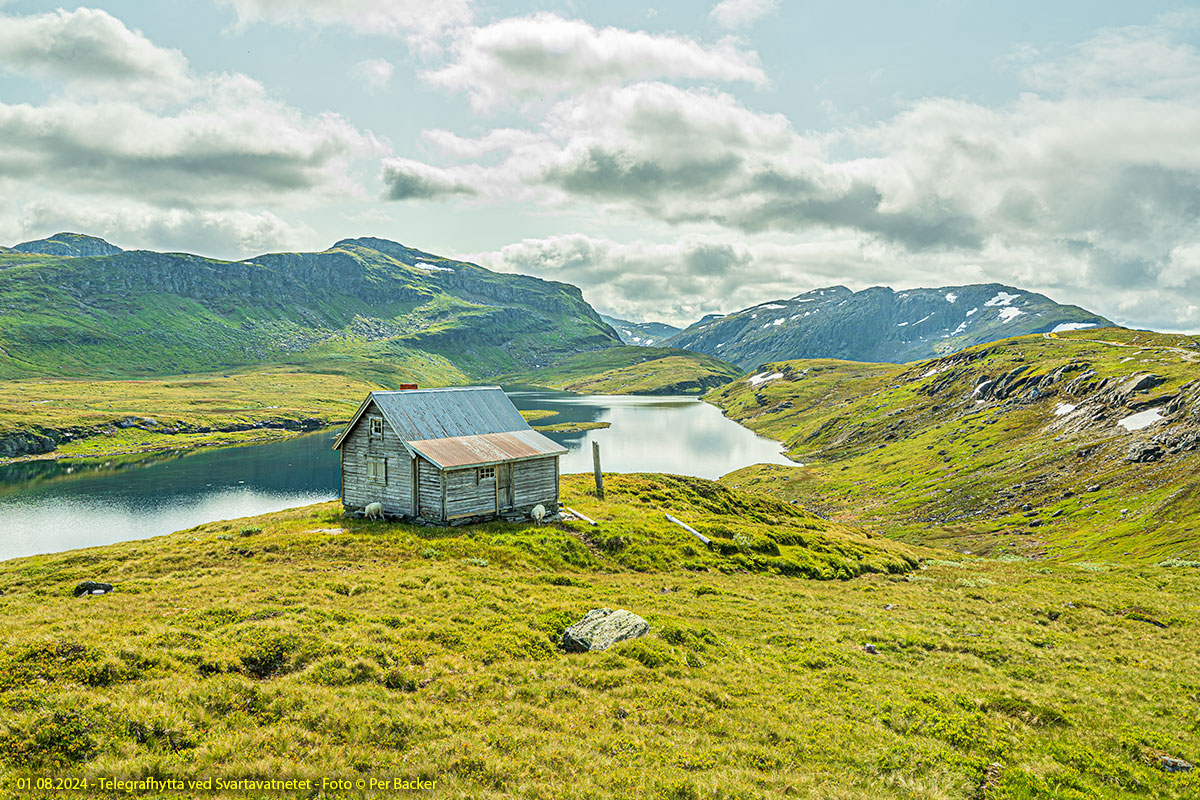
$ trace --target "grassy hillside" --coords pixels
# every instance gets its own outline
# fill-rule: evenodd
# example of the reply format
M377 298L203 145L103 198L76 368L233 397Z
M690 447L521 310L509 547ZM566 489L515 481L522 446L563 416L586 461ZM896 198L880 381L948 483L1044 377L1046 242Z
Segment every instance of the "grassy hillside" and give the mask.
M636 346L628 346L583 353L568 357L546 367L503 375L498 379L505 382L536 385L582 393L599 394L637 394L642 395L699 393L725 383L742 374L740 369L717 358L684 350Z
M24 242L9 248L0 248L0 251L10 250L16 252L72 257L112 255L123 252L121 248L115 246L100 238L81 234L63 232L44 239Z
M226 262L192 255L134 251L82 257L6 252L0 260L0 378L39 377L154 377L286 363L321 361L339 355L386 358L392 353L418 350L446 357L467 373L480 376L546 362L567 354L621 344L617 336L583 300L577 287L525 276L502 274L377 239L346 240L323 252L269 254L241 262Z
M913 572L916 551L814 517L787 503L705 482L649 476L609 476L610 499L599 503L575 477L564 482L565 500L602 523L529 526L498 523L452 530L345 520L331 504L204 526L157 539L0 563L0 790L11 796L126 796L114 791L40 792L15 788L25 777L277 779L421 779L438 781L429 795L478 798L721 797L879 798L1195 797L1196 773L1167 774L1160 757L1200 758L1194 692L1200 673L1194 659L1176 657L1200 647L1195 602L1200 573L1192 568L1038 565L1018 560L931 560ZM603 653L566 655L553 645L561 628L599 606L628 608L651 622L651 634ZM787 557L815 565L821 577L860 574L855 579L820 581L785 575L772 565L768 537ZM717 536L727 552L699 552L690 536L660 519L666 508ZM73 598L70 590L84 578L116 582L111 596Z
M183 437L163 441L163 430L185 433L188 444L228 440L231 427L311 424L343 419L367 389L413 383L428 386L478 382L498 373L554 361L566 355L620 345L620 341L572 285L495 272L379 239L348 239L323 252L268 254L240 262L225 262L187 254L123 251L92 237L65 234L0 252L0 458L54 451L102 453L185 442ZM125 417L150 417L162 424L143 434L120 426Z
M186 447L285 435L290 431L308 430L348 420L368 391L411 381L427 387L472 382L470 378L440 356L410 350L387 360L350 356L310 361L304 369L284 366L210 374L131 380L35 379L0 381L0 458L51 452L59 456L102 455L151 449Z
M840 519L880 526L912 540L941 542L974 552L1007 552L1150 560L1200 556L1200 344L1190 337L1107 329L1010 339L945 358L903 366L873 365L823 360L780 362L709 394L708 399L751 428L784 441L803 468L750 467L730 479L810 504ZM1117 424L1137 414L1162 419L1143 429L1131 431Z

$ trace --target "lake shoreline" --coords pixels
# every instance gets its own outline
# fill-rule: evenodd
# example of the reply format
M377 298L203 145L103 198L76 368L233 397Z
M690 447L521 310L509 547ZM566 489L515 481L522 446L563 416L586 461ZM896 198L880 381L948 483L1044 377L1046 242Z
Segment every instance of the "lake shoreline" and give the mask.
M338 453L329 447L340 426L328 425L304 435L277 429L195 435L136 432L136 440L123 436L81 447L76 444L42 456L11 461L0 468L0 517L4 518L0 555L8 557L35 552L57 552L103 541L125 541L185 529L208 521L266 513L312 502L311 497L337 498L340 477ZM609 473L652 473L685 475L712 480L744 466L766 463L791 465L777 440L761 436L723 415L715 406L692 397L659 398L579 395L559 391L535 392L523 391L512 394L518 408L557 429L546 432L567 450L560 463L560 474L592 472L592 442L601 444L604 470Z
M276 429L254 429L255 436L242 438L226 436L231 432L221 432L222 438L212 440L168 441L136 447L99 448L95 451L79 452L65 452L61 450L23 456L0 458L0 467L30 462L47 461L81 460L184 450L192 450L269 443L334 428L346 423L342 421L306 430ZM165 438L195 434L180 434L156 434ZM102 435L88 438L89 440L109 438Z
M57 449L50 452L11 457L0 457L0 467L30 462L104 458L181 450L194 450L266 443L336 428L345 424L349 420L335 420L313 428L298 431L288 428L257 428L245 431L216 431L209 433L182 432L174 434L158 433L151 434L162 439L144 445L131 447L126 444L116 443L111 447L98 447L93 450L81 451ZM565 433L580 432L607 427L596 423L544 425L535 425L530 419L532 428L540 431ZM702 396L686 395L651 395L630 393L612 395L644 398L678 396L696 400L716 408L730 421L765 438L783 442L755 431L740 421L729 417L720 407L705 400ZM68 443L67 447L90 442L99 444L112 437L107 434L100 434ZM547 387L528 386L521 389L561 391L581 397L589 395ZM245 438L228 435L242 432L257 434ZM176 437L196 437L180 441Z

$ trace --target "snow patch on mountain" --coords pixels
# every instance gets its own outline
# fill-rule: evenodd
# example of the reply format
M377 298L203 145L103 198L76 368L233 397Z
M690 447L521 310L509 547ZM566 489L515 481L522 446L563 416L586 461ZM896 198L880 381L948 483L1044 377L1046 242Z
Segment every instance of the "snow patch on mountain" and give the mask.
M764 372L753 375L748 378L748 382L752 387L756 387L766 382L783 377L781 372L769 373Z
M1054 327L1051 332L1054 333L1058 333L1085 329L1097 327L1097 323L1063 323Z
M1012 301L1019 299L1020 295L1017 295L1002 291L999 291L994 297L984 303L984 305L989 307L998 306L1006 306L1010 305Z
M1143 429L1162 420L1163 416L1158 409L1152 409L1131 415L1121 420L1116 423L1130 432Z

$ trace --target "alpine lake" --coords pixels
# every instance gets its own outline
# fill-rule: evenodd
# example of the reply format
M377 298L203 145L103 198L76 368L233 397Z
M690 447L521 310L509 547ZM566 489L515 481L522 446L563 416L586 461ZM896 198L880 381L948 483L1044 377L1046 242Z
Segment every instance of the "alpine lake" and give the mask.
M31 460L0 466L0 560L153 537L211 521L237 518L336 499L340 486L339 455L331 446L340 429L327 430L263 444L167 451L96 459ZM592 472L592 441L599 442L604 472L657 472L715 478L744 466L759 463L793 464L782 454L780 443L760 436L723 416L718 409L691 396L586 396L563 392L505 390L519 410L555 412L536 420L535 426L607 422L611 427L574 432L546 432L570 451L561 460L562 473Z

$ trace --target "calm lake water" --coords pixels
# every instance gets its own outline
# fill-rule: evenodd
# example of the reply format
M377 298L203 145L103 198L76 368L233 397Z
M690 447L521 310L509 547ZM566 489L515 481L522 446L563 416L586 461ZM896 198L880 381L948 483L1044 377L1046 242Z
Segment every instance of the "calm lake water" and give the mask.
M212 448L107 459L27 462L0 467L0 559L61 551L160 535L210 521L243 517L337 498L340 460L331 445L337 431L325 431L273 443L224 448ZM781 446L725 418L717 408L688 397L583 396L557 392L509 391L512 401L522 410L546 409L557 413L534 424L569 422L611 422L611 428L577 433L547 434L570 450L561 462L563 473L591 471L591 441L599 442L605 472L664 472L712 478L753 463L791 463L781 453Z

